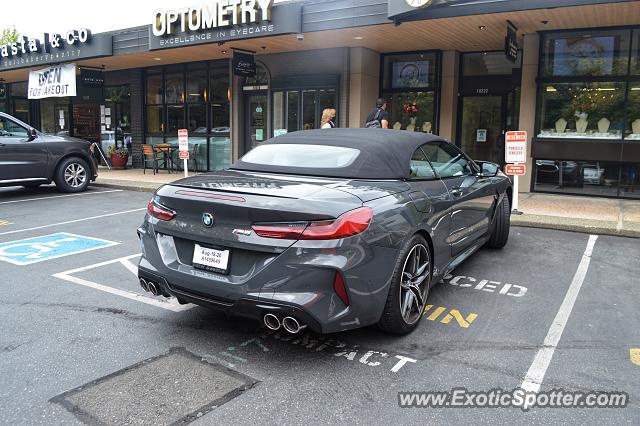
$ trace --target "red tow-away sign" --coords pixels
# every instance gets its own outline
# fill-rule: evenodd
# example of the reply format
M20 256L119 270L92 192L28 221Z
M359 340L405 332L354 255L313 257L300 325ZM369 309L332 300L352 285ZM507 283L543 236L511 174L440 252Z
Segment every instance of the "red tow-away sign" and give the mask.
M507 164L505 169L505 173L508 175L524 175L526 171L525 165L523 164Z

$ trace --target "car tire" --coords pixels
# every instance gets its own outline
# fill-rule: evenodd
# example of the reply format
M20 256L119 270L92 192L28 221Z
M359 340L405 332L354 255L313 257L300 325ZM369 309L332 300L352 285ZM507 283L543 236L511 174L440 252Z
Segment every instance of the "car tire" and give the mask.
M426 305L433 271L432 255L430 247L424 237L420 235L414 235L405 245L397 258L384 310L378 325L381 330L395 334L408 334L418 326ZM407 297L412 298L410 313L403 310L403 302L407 303L406 294L408 290L406 277L407 267L411 268L412 262L411 257L415 256L415 250L419 250L420 257L426 254L426 264L424 278L418 286L423 293L421 304L414 291ZM408 281L414 282L424 275L419 274Z
M487 242L485 243L485 247L493 249L500 249L504 247L508 240L510 228L510 214L511 216L509 197L505 194L500 204L497 208L491 235Z
M85 190L89 184L90 178L90 169L88 164L84 159L77 157L70 157L63 160L57 167L54 180L59 191L70 193L81 192Z

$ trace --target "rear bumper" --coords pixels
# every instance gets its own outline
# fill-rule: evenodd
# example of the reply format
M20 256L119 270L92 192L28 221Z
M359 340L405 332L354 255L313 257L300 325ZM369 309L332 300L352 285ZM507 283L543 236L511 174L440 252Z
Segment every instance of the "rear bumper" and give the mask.
M272 313L280 317L292 316L304 323L312 330L317 333L324 333L321 324L304 310L294 305L257 298L243 297L233 302L229 302L218 299L212 296L208 296L191 292L185 289L173 286L165 279L159 275L150 272L139 267L138 272L138 277L148 281L151 280L160 286L161 293L165 296L174 296L182 303L191 303L232 314L262 321L264 316L268 313Z

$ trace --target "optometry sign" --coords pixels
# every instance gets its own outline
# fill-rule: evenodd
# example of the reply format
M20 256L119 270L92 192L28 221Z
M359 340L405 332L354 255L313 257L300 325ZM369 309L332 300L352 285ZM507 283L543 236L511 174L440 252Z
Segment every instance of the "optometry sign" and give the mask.
M299 33L301 29L301 3L273 6L273 0L219 0L204 5L172 10L156 9L152 16L151 30L149 34L149 49L152 50L200 44L293 33Z
M103 56L112 55L112 36L107 34L92 35L91 31L85 28L68 30L65 34L51 33L44 33L42 39L31 38L22 36L15 42L5 44L0 46L0 70L11 69L34 66L40 63L44 65L72 60Z
M28 99L39 99L53 97L59 97L76 96L76 68L75 64L64 64L29 72Z

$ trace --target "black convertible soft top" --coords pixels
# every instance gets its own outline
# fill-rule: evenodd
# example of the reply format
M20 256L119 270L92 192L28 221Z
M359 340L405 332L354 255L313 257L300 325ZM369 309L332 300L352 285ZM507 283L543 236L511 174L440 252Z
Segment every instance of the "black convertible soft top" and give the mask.
M267 140L262 144L277 144L282 145L295 144L321 145L354 148L359 150L360 154L349 166L340 168L308 168L275 166L251 163L238 160L232 165L231 169L248 171L269 172L343 178L368 179L405 179L410 177L410 160L415 150L424 143L432 141L445 141L441 137L430 134L384 129L374 129L361 128L357 129L326 129L299 131L290 133Z

